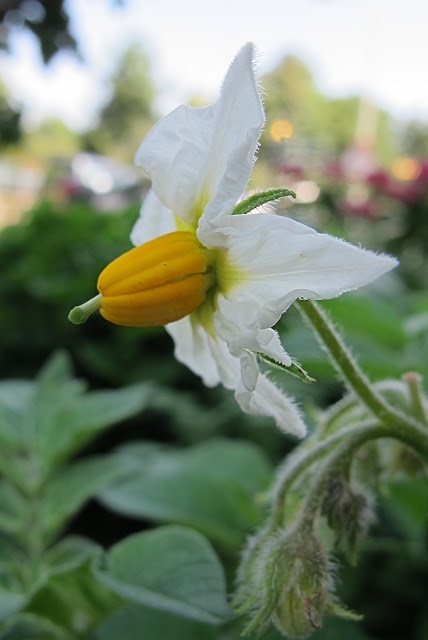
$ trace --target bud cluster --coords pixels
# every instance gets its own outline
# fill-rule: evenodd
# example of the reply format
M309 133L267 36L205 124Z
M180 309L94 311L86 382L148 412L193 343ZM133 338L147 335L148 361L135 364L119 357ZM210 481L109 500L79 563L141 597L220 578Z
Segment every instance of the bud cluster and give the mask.
M367 491L361 488L357 489L346 479L345 474L333 472L327 480L322 507L322 512L326 517L329 526L335 534L335 543L343 548L350 562L355 565L356 559L358 542L366 533L374 517L373 502L372 498Z
M239 606L237 611L250 613L251 619L245 630L246 634L271 622L283 634L295 638L305 637L312 631L320 627L324 613L333 602L332 592L333 586L332 567L320 538L311 531L299 527L270 536L264 530L256 537L251 539L244 556L240 574L240 583L235 602Z

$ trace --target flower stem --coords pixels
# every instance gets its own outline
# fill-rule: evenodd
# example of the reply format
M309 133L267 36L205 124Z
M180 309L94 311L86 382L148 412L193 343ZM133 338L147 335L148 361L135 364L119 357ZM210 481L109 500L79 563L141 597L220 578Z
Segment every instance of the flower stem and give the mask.
M424 425L428 426L428 417L427 410L424 403L423 395L421 385L421 376L417 372L408 372L403 375L403 380L407 383L413 408L416 416Z
M318 443L312 449L300 451L289 459L288 458L283 468L279 473L277 482L274 491L274 495L271 519L272 529L282 524L284 517L286 495L297 477L322 458L333 451L336 446L344 440L347 442L353 442L357 439L370 437L379 431L379 421L371 419L348 427L332 435ZM382 435L385 435L382 427L380 427Z
M309 321L320 340L329 353L337 369L346 382L374 415L383 423L407 430L410 425L414 429L418 429L426 447L427 434L422 429L420 423L389 405L373 387L354 359L338 333L324 311L313 300L298 300L297 305L302 315Z

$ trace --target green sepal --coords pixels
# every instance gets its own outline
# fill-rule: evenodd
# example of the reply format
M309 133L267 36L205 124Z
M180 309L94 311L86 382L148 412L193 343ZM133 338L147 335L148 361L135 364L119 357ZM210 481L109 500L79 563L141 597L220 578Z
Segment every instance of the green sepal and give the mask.
M262 205L276 200L283 197L289 196L296 198L295 192L285 188L275 188L265 191L256 193L250 196L236 205L231 215L246 214Z
M359 622L364 618L364 616L347 609L339 603L335 601L330 601L327 606L327 610L326 613L347 620Z
M255 352L255 355L261 360L265 362L274 368L292 375L307 383L314 383L316 380L309 375L301 366L297 361L292 360L290 366L287 366L277 361L273 358L263 353L259 352Z

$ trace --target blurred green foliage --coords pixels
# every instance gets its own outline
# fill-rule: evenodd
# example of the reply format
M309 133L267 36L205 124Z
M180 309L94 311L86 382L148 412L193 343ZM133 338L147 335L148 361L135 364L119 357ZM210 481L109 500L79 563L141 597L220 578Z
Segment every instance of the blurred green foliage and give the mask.
M113 459L114 454L92 455L76 460L70 459L86 444L112 424L144 409L154 389L152 385L143 383L118 390L87 392L83 382L72 377L67 357L60 352L51 359L34 381L11 380L0 383L0 630L2 640L12 638L25 640L50 637L61 639L91 638L100 622L104 623L96 638L111 637L107 617L128 604L138 604L135 610L141 614L147 606L206 623L217 624L230 617L222 566L208 541L199 533L186 527L168 526L127 537L111 547L106 553L91 539L68 535L58 541L58 537L81 506L103 487L120 477L127 478L135 472L136 463L124 455Z
M184 609L174 585L163 584L147 564L150 586L132 571L136 554L150 560L152 545L161 548L165 538L174 550L179 539L191 554L201 553L210 577L190 574L190 580L214 580L217 596L223 590L220 564L209 544L213 544L225 570L228 592L232 589L242 539L261 523L274 467L294 445L277 432L270 421L242 415L230 394L222 389L205 389L197 378L173 358L172 343L163 328L134 329L112 326L96 315L79 328L66 321L69 308L95 295L97 275L109 261L130 247L129 232L139 212L136 205L118 214L102 214L81 203L64 209L42 202L17 226L4 229L0 235L0 262L4 269L0 285L0 360L5 381L0 388L2 454L0 576L0 614L3 618L2 640L93 638L111 640L122 629L124 638L135 640L143 624L150 639L159 628L167 639L179 631L185 638L237 640L243 626L240 620L213 627L211 617L222 608L206 594L207 609L200 613L200 603L186 601ZM426 511L428 496L426 483L397 473L379 504L379 518L371 538L363 545L359 568L341 570L341 598L366 617L362 624L332 620L312 636L318 640L384 640L424 640L427 627L424 586L428 577ZM366 293L352 294L325 303L371 379L391 378L414 368L427 377L428 296L419 290L411 291L393 276ZM278 325L285 347L318 381L313 386L276 372L275 381L299 399L309 418L343 393L330 363L293 308ZM35 512L42 530L40 573L27 575L25 586L15 569L23 566ZM38 376L40 366L58 347L71 353L78 375L87 379L91 393L85 393L82 384L72 378L63 356L59 356ZM38 477L37 510L28 509L32 483ZM80 632L69 610L80 611ZM404 629L402 619L409 606L413 614ZM271 630L265 638L278 640L278 634ZM105 431L116 420L121 426ZM105 556L99 545L112 549ZM146 533L155 523L163 526Z

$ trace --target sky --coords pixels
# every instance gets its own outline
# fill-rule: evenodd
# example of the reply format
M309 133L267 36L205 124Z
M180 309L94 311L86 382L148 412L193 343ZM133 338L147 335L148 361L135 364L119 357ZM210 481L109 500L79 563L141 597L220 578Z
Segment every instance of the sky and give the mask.
M426 67L428 56L428 2L424 0L209 0L125 0L122 8L110 0L66 0L66 7L71 19L71 30L79 44L82 61L69 53L59 53L47 67L43 66L36 40L31 35L17 32L13 35L10 54L0 54L0 74L16 104L23 106L26 123L31 126L50 116L61 117L72 129L81 130L90 126L109 91L108 79L123 52L132 41L140 41L151 59L154 79L159 91L158 110L164 114L197 93L215 100L222 79L234 55L245 42L252 40L259 49L258 67L261 73L269 72L285 54L297 54L309 66L319 89L327 95L338 97L361 94L388 110L398 119L417 118L428 122L428 85Z

